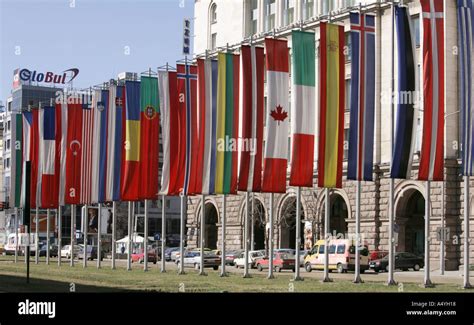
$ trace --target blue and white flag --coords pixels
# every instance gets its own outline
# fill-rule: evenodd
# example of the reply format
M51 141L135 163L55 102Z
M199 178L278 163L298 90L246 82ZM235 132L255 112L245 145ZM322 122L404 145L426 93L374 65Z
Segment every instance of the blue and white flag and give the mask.
M395 98L404 98L398 101L396 108L396 114L397 118L396 123L394 145L392 156L391 171L390 178L406 179L410 178L415 140L415 127L417 122L415 105L416 83L416 77L415 52L414 39L410 16L407 7L400 7L396 6L395 11L397 42L398 71L396 76L398 80L397 94L393 94Z
M458 19L459 69L459 99L461 114L462 146L462 164L463 168L462 173L465 176L473 176L474 164L473 166L474 138L474 123L473 119L474 115L474 87L473 83L474 77L473 58L472 53L474 49L473 44L474 26L473 22L474 10L472 0L457 0Z
M351 85L349 151L347 180L373 181L373 174L374 124L375 92L375 16L356 13L350 13L351 31L351 42L352 46L351 59Z

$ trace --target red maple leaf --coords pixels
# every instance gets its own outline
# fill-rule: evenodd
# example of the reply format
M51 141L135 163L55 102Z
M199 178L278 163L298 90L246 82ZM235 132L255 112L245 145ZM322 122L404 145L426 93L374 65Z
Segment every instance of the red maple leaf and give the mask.
M278 126L280 123L280 121L284 121L288 116L288 113L279 105L278 105L275 110L272 110L270 115L272 116L275 121L278 121Z

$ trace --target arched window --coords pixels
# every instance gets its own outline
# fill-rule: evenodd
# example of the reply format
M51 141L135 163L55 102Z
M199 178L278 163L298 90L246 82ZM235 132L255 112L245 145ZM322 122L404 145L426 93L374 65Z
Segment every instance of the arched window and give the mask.
M217 21L217 5L214 3L213 3L210 8L209 17L211 24L216 23Z

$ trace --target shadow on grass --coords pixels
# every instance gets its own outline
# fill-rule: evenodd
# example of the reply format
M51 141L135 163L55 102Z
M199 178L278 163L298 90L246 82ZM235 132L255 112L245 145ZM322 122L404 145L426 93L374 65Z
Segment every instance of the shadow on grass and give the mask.
M137 292L137 290L130 290L114 288L112 287L87 285L78 283L70 283L62 281L57 281L34 278L30 278L30 283L26 284L26 277L7 275L2 274L0 282L0 292L13 293L29 293L33 292L50 293L58 293L71 292L71 287L74 287L75 292L104 292L112 293Z

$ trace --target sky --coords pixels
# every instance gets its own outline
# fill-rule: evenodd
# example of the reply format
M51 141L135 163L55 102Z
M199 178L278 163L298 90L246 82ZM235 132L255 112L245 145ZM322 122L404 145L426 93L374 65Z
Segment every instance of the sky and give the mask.
M193 17L194 0L0 0L0 99L4 104L11 91L13 78L13 69L24 68L41 72L51 71L59 74L70 68L79 68L79 73L72 85L76 88L86 88L116 78L119 72L144 72L151 68L155 70L168 62L173 66L177 60L182 59L183 19Z

